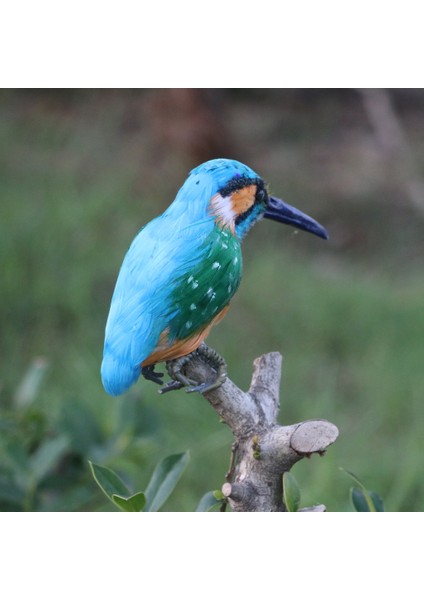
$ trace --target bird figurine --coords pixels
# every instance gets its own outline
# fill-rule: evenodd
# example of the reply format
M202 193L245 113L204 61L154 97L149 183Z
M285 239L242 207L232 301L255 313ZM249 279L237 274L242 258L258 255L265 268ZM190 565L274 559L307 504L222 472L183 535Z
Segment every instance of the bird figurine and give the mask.
M231 300L239 286L242 273L241 241L253 225L263 217L287 224L326 239L328 235L324 227L310 217L282 200L270 195L264 181L249 167L235 160L225 159L212 159L193 169L172 203L162 215L152 220L140 230L128 250L119 273L112 299L105 331L104 354L101 369L102 382L107 393L114 396L124 393L142 376L163 386L163 374L155 371L155 364L165 362L172 381L161 388L162 392L187 386L187 391L206 392L222 384L226 377L226 362L203 342L213 328L227 313ZM216 375L215 381L199 383L187 378L183 367L194 355L214 366Z

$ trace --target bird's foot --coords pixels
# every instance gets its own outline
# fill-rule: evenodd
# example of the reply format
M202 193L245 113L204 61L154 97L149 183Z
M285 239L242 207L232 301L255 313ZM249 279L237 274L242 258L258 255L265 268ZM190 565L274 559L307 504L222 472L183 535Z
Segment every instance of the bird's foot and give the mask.
M160 385L163 385L163 379L164 373L159 373L154 371L155 365L148 365L150 366L145 366L141 368L142 375L143 375L146 380L149 380L154 382Z
M227 366L225 360L214 350L208 347L206 344L202 343L197 350L181 358L165 362L167 369L172 381L159 390L161 394L184 387L188 393L196 392L203 393L209 392L223 384L227 376ZM193 360L199 360L210 366L216 374L216 377L211 381L199 383L187 377L183 372L184 368Z
M158 391L162 394L185 387L189 388L197 383L190 379L183 374L182 369L192 360L194 352L183 357L166 362L166 367L171 380Z
M204 382L188 388L186 392L196 392L203 393L211 391L221 386L225 381L227 377L227 365L223 357L213 349L209 347L203 342L196 351L196 357L213 369L216 374L215 378L208 382Z

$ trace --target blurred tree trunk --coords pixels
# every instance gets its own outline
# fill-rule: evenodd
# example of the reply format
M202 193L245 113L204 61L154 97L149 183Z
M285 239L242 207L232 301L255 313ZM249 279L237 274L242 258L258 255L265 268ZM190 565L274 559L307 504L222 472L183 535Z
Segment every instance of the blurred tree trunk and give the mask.
M384 89L359 89L365 111L373 129L377 145L380 151L382 159L386 166L388 180L401 190L402 194L419 213L424 217L424 182L406 132L401 121L396 112L389 92Z
M215 89L178 88L172 89L153 90L149 98L148 113L153 140L154 154L160 156L177 154L183 157L191 167L213 158L231 156L232 152L232 146L231 137L224 120L224 92Z

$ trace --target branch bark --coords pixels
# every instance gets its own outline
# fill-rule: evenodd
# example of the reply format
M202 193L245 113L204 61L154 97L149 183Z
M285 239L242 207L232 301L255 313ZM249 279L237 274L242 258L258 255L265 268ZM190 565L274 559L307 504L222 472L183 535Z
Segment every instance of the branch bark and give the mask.
M285 426L278 423L277 419L280 406L279 395L282 361L281 353L272 352L255 359L251 384L248 392L243 392L228 377L221 387L203 394L221 418L232 430L234 438L231 463L226 482L221 490L235 512L279 512L284 511L282 479L284 472L289 471L296 462L315 453L321 454L338 438L338 428L327 420L309 420L293 425ZM213 369L196 358L185 367L185 373L188 377L197 381L207 381L214 377ZM304 510L318 512L325 510L323 505Z

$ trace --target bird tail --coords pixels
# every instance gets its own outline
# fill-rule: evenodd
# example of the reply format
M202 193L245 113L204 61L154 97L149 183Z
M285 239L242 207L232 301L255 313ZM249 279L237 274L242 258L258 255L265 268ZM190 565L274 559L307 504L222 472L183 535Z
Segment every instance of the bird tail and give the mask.
M132 367L120 360L115 358L110 354L105 354L101 367L101 377L104 388L107 393L112 396L119 396L129 389L139 378L141 371L140 366Z

